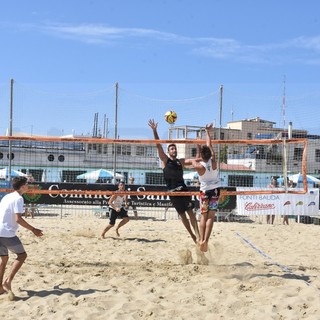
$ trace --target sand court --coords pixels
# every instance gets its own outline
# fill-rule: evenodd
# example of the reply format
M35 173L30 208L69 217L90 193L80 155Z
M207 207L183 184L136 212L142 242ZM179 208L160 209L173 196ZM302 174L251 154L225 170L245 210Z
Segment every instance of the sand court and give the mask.
M21 227L18 231L28 253L28 258L12 284L15 299L9 302L9 294L0 295L0 318L15 319L25 315L24 319L187 319L290 319L319 319L320 310L320 267L319 250L320 237L319 226L293 223L287 226L281 224L269 225L258 223L215 223L207 253L199 251L179 221L132 220L121 229L121 238L111 229L103 240L99 239L100 232L107 220L74 217L62 218L34 218L33 224L44 231L43 238L37 238Z

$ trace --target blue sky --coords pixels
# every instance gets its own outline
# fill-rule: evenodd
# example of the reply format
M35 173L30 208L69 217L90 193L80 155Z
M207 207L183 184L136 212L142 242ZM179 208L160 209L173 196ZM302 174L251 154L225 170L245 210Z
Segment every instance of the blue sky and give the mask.
M0 2L0 39L1 43L0 76L0 134L4 134L9 122L9 105L10 79L15 79L14 129L39 134L86 133L91 131L95 111L99 113L100 127L103 115L107 113L110 136L113 132L114 112L113 108L114 84L119 82L119 137L146 137L151 134L146 122L150 117L158 120L162 136L168 129L161 116L168 108L175 109L178 113L177 125L201 125L219 119L219 86L224 85L222 126L229 121L258 116L276 122L279 127L292 120L295 128L304 129L320 134L319 118L320 86L319 80L320 68L320 3L316 0L305 1L209 0L134 0L84 0L26 1L11 0ZM286 97L286 112L284 117L281 107L284 93Z

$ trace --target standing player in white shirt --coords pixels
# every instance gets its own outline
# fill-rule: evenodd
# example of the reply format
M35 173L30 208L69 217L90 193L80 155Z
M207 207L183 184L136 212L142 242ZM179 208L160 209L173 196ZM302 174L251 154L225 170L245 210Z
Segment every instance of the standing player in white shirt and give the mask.
M24 202L22 194L26 192L28 187L27 178L25 177L15 177L12 182L12 186L15 191L4 196L0 203L0 294L7 292L12 294L11 282L21 267L27 257L27 254L20 240L16 235L19 225L33 232L38 237L43 235L42 231L31 226L22 216L24 212ZM9 257L8 252L10 251L14 253L18 256L13 262L12 267L7 276L6 279L3 279L6 267Z

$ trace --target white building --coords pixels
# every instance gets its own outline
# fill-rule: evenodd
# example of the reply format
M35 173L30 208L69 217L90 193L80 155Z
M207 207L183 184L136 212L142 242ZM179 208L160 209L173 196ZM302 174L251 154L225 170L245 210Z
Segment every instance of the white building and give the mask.
M25 173L30 172L37 181L50 182L84 182L76 179L77 176L88 171L102 168L115 171L123 175L127 181L129 177L134 177L136 184L164 184L163 177L155 144L107 143L99 143L98 137L94 143L81 141L89 137L79 136L71 136L76 140L71 142L52 142L40 140L17 140L11 141L11 165L13 169L19 170ZM249 144L248 140L281 139L285 137L300 138L308 138L307 155L307 173L313 175L320 175L320 136L310 135L304 130L293 130L291 125L286 131L274 127L275 123L257 118L229 122L225 128L213 128L211 135L214 140L246 140L245 144L228 144L214 145L216 156L222 160L219 166L223 186L229 186L260 187L268 184L272 176L282 176L284 168L283 148L281 144ZM204 128L196 126L172 126L168 132L168 140L182 140L177 146L178 150L178 158L191 158L196 156L197 146L189 143L183 143L183 140L197 139L199 134L204 138ZM303 144L288 144L286 148L287 160L287 172L297 173L302 171L302 164ZM0 140L0 168L8 167L10 161L8 140Z

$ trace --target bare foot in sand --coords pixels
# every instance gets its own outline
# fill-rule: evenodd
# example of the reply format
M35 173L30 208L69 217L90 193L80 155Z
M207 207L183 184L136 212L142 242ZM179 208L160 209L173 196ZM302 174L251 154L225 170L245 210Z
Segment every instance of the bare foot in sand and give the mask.
M15 296L13 292L11 291L9 291L8 294L7 299L10 301L14 301L16 297Z
M12 291L11 286L11 284L8 280L7 278L2 284L2 287L5 292L9 292Z
M208 243L204 241L200 243L200 250L203 252L207 252L208 250Z
M105 235L102 234L100 237L101 241L103 239L105 239Z
M7 278L2 284L2 288L7 292L8 296L8 300L11 301L15 300L15 296L13 292L12 291L11 286L11 282L7 281L9 280Z
M118 229L115 230L118 237L120 237L120 235Z

